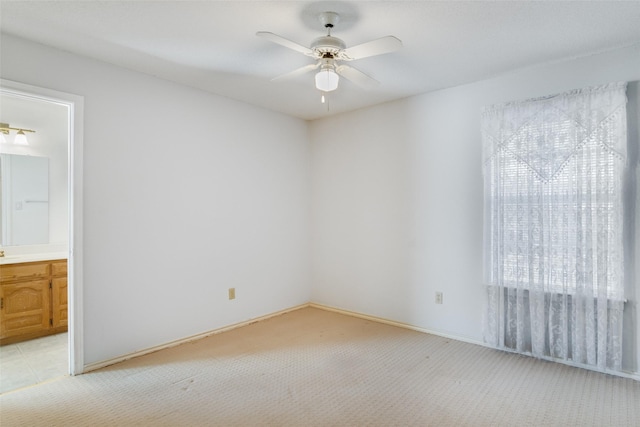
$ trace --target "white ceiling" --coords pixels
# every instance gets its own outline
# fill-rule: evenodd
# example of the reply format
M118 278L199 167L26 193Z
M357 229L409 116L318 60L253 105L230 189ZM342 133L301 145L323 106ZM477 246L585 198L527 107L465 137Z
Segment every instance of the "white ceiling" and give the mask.
M534 65L587 55L640 43L640 1L615 2L497 1L315 1L3 1L0 5L2 31L49 45L305 119L312 119L487 78ZM320 93L314 88L312 72L285 82L271 82L272 78L313 62L312 58L255 36L256 31L271 31L305 46L325 32L317 17L322 10L341 13L341 21L332 32L350 46L388 35L397 36L405 44L400 51L349 63L382 83L375 90L364 90L341 78L339 90L331 94L329 109L320 103Z

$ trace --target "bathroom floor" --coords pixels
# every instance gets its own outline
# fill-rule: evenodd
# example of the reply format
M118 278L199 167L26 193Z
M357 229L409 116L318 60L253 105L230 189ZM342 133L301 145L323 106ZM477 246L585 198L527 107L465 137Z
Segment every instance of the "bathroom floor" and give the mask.
M35 384L68 374L68 332L49 336L0 347L0 393L6 392Z

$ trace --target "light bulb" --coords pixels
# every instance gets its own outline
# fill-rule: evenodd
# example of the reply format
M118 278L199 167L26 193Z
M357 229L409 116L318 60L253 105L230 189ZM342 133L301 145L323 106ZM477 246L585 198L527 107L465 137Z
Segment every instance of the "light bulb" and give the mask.
M27 138L25 134L22 130L19 130L16 135L14 140L14 144L17 145L29 145L28 142Z
M337 73L333 69L329 68L325 68L316 74L315 78L316 88L320 90L325 92L329 92L337 89L339 81L339 77Z

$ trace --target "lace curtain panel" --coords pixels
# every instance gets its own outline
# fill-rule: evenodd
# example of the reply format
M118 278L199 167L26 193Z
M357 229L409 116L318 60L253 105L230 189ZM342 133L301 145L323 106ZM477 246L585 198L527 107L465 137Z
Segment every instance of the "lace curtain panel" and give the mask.
M484 279L488 301L484 328L485 340L490 345L540 357L555 358L596 367L601 370L620 370L622 355L622 324L624 300L623 267L623 180L626 161L627 135L626 112L626 83L617 83L548 97L486 108L482 112L483 159L485 207L484 244Z

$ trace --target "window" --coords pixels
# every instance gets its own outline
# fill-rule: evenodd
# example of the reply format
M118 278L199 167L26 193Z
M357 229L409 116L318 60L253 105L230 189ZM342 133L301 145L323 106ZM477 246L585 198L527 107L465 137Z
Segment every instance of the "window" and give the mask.
M482 114L485 187L485 282L489 299L485 337L490 344L540 356L557 357L577 362L620 369L622 314L624 295L623 270L623 185L626 150L626 84L622 83L575 91L549 97L487 108Z

